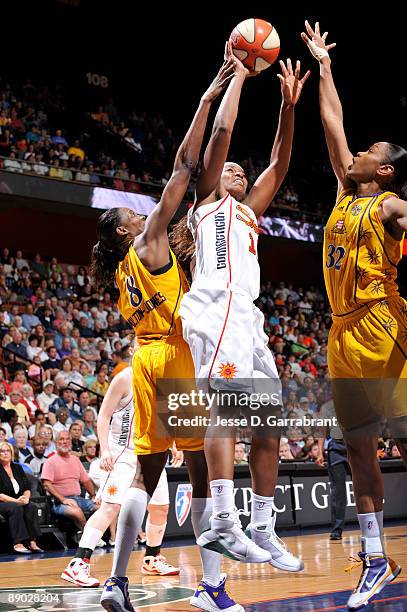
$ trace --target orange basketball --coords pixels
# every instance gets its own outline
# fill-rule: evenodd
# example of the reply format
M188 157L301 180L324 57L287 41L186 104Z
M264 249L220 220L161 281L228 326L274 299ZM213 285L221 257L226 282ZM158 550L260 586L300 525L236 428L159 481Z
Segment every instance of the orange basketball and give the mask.
M270 23L260 19L254 18L250 18L239 23L233 30L230 36L233 52L249 70L258 72L267 68L273 64L278 56L280 48L280 41L278 33Z

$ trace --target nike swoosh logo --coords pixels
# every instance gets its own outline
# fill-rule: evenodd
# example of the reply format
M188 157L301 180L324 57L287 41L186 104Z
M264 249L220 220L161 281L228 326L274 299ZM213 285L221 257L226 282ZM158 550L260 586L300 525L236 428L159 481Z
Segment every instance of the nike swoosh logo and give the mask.
M366 585L369 589L373 586L380 576L375 576L371 581L367 581L367 579L365 583Z

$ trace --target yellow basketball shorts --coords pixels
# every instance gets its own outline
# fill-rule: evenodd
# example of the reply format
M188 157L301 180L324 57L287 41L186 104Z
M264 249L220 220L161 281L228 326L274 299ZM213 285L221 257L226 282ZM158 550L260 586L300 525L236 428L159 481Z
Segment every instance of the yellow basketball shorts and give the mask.
M333 316L333 321L328 340L328 364L329 374L332 380L334 404L338 420L344 431L350 431L386 419L397 419L407 416L407 302L398 295L362 307L354 312L341 316Z
M157 389L164 388L189 393L195 385L195 371L189 347L180 335L162 340L151 341L141 346L134 354L132 363L133 373L134 407L134 429L135 451L136 455L143 455L163 452L172 446L174 440L179 450L192 451L203 450L204 446L203 438L199 436L199 432L190 429L191 437L177 437L172 435L168 427L168 418L170 414L165 397L157 397Z

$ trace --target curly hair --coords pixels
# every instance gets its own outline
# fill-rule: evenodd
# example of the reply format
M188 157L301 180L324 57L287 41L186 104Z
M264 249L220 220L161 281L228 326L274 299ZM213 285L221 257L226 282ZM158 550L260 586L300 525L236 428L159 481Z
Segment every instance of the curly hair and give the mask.
M187 216L185 215L174 225L169 235L169 239L170 245L177 259L181 262L189 262L195 253L195 246L193 237L187 225Z
M98 220L97 227L97 232L98 242L92 247L91 264L90 273L96 284L108 287L114 286L115 271L120 261L123 260L129 248L131 241L127 236L121 236L115 231L121 224L121 208L112 208L101 215Z

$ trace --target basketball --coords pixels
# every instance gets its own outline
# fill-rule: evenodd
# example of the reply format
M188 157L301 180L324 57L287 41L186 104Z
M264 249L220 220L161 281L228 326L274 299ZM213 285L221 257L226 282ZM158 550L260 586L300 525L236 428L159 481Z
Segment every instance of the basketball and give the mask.
M258 72L264 70L269 67L274 63L278 56L280 48L280 41L279 36L275 28L268 22L264 20L255 18L250 18L239 23L233 30L230 36L233 52L249 70Z

